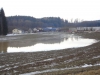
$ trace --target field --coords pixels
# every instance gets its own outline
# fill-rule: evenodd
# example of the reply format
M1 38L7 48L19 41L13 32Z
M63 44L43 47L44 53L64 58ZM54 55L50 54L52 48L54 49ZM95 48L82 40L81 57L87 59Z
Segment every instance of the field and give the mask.
M60 50L50 51L33 52L21 53L23 52L17 53L6 53L0 54L0 75L100 75L100 41L99 43L100 37L100 33L78 33L74 35L78 35L81 36L85 38L89 38L98 40L98 42L93 44L89 46L78 48L72 48ZM30 39L28 38L32 38L37 36L27 37L22 36L21 40L22 39L26 40L24 41L29 41ZM54 37L55 36L47 35L43 35L43 37L51 37L57 41L59 40ZM10 39L10 45L14 46L14 42L15 40L12 41L12 43ZM42 38L42 39L47 40L49 39L46 39ZM23 40L22 43L23 45ZM38 36L40 36L39 34Z

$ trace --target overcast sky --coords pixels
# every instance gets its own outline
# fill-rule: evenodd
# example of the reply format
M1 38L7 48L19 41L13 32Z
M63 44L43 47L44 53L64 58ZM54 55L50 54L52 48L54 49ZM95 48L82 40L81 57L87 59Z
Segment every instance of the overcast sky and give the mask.
M61 17L61 18L69 20L79 18L77 19L90 20L97 20L99 19L100 21L100 0L0 0L0 7L3 7L6 16L22 15L28 16L32 16L36 18L49 17Z

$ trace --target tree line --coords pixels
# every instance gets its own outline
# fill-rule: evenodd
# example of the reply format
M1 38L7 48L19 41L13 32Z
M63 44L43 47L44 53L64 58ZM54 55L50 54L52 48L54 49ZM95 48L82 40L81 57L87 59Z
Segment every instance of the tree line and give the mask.
M67 20L64 20L59 17L46 17L38 19L33 17L27 16L9 16L11 17L7 17L9 32L10 32L13 30L11 29L18 28L22 29L26 31L30 28L38 28L41 27L39 28L52 27L61 27L65 26L68 22Z
M9 32L13 32L11 31L15 28L19 28L26 31L30 28L37 28L41 27L39 28L52 27L60 27L58 28L65 27L65 28L72 27L95 27L100 26L100 20L92 21L85 21L79 22L75 20L76 21L72 23L68 22L68 20L61 19L60 17L48 17L40 18L36 18L29 16L9 16L11 17L7 17L8 26Z

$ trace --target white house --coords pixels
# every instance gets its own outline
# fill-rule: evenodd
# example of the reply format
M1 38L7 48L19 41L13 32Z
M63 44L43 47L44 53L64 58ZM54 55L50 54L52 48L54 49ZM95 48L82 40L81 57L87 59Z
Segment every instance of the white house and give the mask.
M77 30L80 31L100 31L100 27L77 27Z
M69 32L77 32L77 28L69 28Z
M13 29L12 32L14 34L22 34L24 32L22 30L18 29Z
M39 32L39 31L36 27L35 29L34 27L33 32Z

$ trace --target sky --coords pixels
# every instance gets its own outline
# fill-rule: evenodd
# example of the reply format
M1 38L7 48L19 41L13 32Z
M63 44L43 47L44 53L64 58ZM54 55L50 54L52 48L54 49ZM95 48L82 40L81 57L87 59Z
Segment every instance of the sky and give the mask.
M82 20L100 20L100 0L0 0L0 8L2 7L4 9L6 17L7 16L13 16L18 15L27 16L31 16L36 18L49 17L59 17L63 19L70 20L68 21L77 19Z

